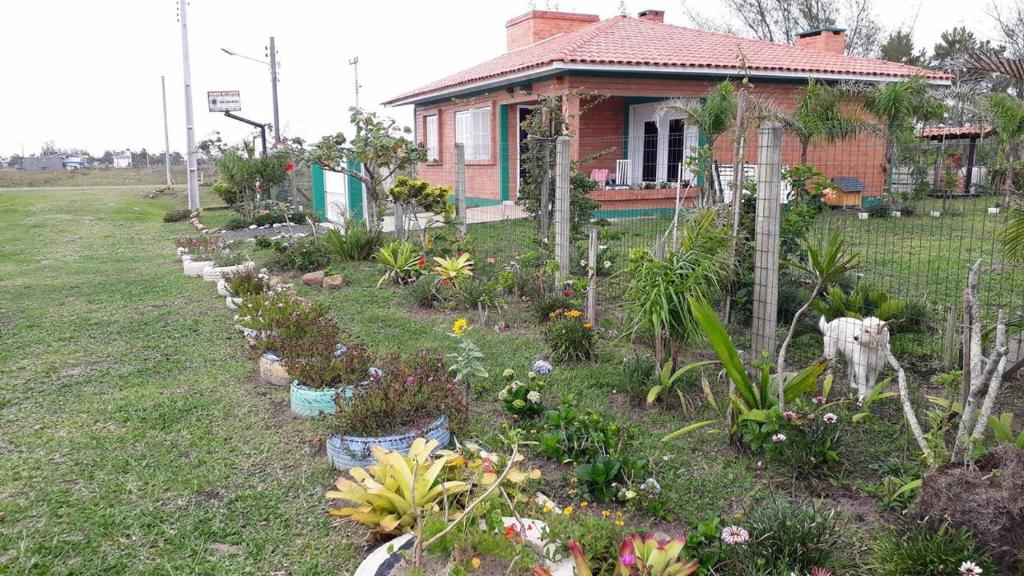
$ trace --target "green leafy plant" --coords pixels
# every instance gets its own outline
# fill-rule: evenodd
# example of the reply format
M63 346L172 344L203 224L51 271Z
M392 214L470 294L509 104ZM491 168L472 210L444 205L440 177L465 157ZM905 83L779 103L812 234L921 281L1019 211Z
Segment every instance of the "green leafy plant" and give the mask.
M903 320L902 313L906 305L902 301L890 298L887 293L862 282L857 284L851 291L847 292L838 286L834 286L824 292L822 297L814 302L813 308L828 321L842 317L862 318L873 316L897 326Z
M455 383L462 383L464 390L464 400L468 406L470 398L473 380L477 379L482 380L488 378L489 374L483 363L484 355L480 348L465 334L469 329L468 320L460 318L453 323L450 336L454 338L458 343L456 352L446 355L452 361L449 370L449 374L453 375Z
M379 286L388 280L398 284L407 284L415 281L416 277L421 273L425 266L425 260L422 256L415 254L413 245L409 242L397 241L392 241L379 249L376 254L377 261L385 267L385 273L376 284Z
M168 223L180 222L188 219L191 215L191 211L188 209L179 209L177 210L172 210L165 213L163 217L163 222Z
M439 284L450 285L457 290L463 281L473 276L473 262L468 252L457 256L449 257L434 257L436 265L433 270L437 277Z
M544 327L544 337L553 358L564 361L575 362L583 362L593 359L596 346L596 339L593 325L584 318L582 311L575 309L552 312L550 322Z
M659 395L674 388L677 381L684 376L691 370L698 369L715 363L711 361L698 362L689 364L673 372L673 364L671 360L667 360L658 372L658 383L649 389L646 400L648 405L653 404L657 399Z
M351 468L348 473L354 480L338 477L336 488L325 493L327 498L346 502L346 506L328 508L329 514L371 527L380 535L400 534L411 530L418 518L444 500L446 505L454 505L460 495L470 489L470 483L460 479L450 479L454 471L464 465L464 459L453 453L430 454L438 447L438 441L416 438L406 455L396 451L388 451L378 446L371 449L376 463L366 468Z
M978 573L995 573L987 554L976 542L972 534L965 529L955 530L945 523L937 529L926 523L908 522L898 529L884 529L879 535L870 564L873 572L882 576L903 576L911 574L951 575L968 573L959 569L964 563L970 562L982 569Z
M256 271L251 267L248 267L229 274L225 279L229 291L236 297L247 298L267 292L269 286L267 277L263 274Z
M614 499L618 493L617 481L622 470L622 461L616 458L609 458L599 457L577 466L575 470L576 479L580 482L584 492L584 496L605 502Z
M235 266L244 263L248 258L246 254L238 250L227 247L225 247L213 254L213 262L215 266L220 267Z
M501 376L507 383L498 394L498 398L502 403L507 412L517 419L529 419L542 414L545 410L542 391L544 384L542 378L534 372L529 372L525 382L517 379L514 370L506 369Z
M992 432L997 443L1001 445L1011 445L1017 448L1024 450L1024 429L1015 437L1013 433L1013 413L1005 412L998 417L990 417L987 421L988 427Z
M837 573L843 573L839 554L847 545L838 524L838 516L832 511L823 511L816 507L792 504L775 497L769 497L748 511L742 521L742 526L749 534L749 539L731 545L728 551L735 566L735 573L747 576L758 576L768 574L814 574L816 570L827 569Z
M288 269L303 272L310 272L326 268L331 262L332 257L324 242L313 236L307 236L299 238L280 242L274 244L274 253L267 261L268 268L275 269Z
M586 543L585 556L592 574L603 575L613 575L619 563L619 548L625 537L623 522L618 522L598 516L579 514L568 515L560 514L552 514L545 517L548 527L543 539L557 545L546 552L550 560L560 558L573 541Z
M353 396L349 399L337 402L338 410L330 422L333 430L342 434L366 436L380 436L401 433L426 425L442 415L448 416L452 430L458 430L465 421L466 409L462 394L457 393L457 385L448 375L448 368L442 358L422 350L408 359L393 355L384 359L368 381L355 385Z
M692 315L685 299L689 294L708 300L719 294L729 268L729 235L726 229L716 224L714 212L705 211L689 219L681 229L682 237L679 248L671 251L662 259L656 259L649 250L633 251L630 255L630 261L623 273L629 282L626 292L628 321L627 332L632 337L646 335L654 342L657 362L661 365L679 347L695 341L700 335L700 330Z
M651 389L660 379L660 373L656 361L650 357L637 352L630 356L623 359L621 389L628 394L630 398L638 402L645 402Z
M347 387L366 381L370 376L371 359L365 345L353 342L340 333L336 323L328 317L324 316L317 319L314 325L302 328L294 333L277 335L275 345L277 352L290 375L307 387L318 389Z
M902 513L909 509L923 484L922 478L908 479L897 476L887 476L882 479L878 492L881 499L880 508L887 511L898 513Z
M618 576L688 576L695 573L701 567L697 561L689 559L685 556L686 536L660 539L650 534L643 537L633 534L620 545L615 573ZM593 572L580 544L574 541L568 546L574 562L576 576L591 576Z
M345 234L336 229L329 230L323 237L323 242L329 255L337 260L346 261L366 261L372 259L384 242L385 238L383 233L378 229L368 229L363 221L346 218L343 227Z
M403 175L398 177L388 192L388 199L395 204L399 204L403 207L406 214L414 214L419 211L424 211L439 215L451 214L454 208L449 201L453 191L447 186L431 186L429 182L415 178L411 178Z

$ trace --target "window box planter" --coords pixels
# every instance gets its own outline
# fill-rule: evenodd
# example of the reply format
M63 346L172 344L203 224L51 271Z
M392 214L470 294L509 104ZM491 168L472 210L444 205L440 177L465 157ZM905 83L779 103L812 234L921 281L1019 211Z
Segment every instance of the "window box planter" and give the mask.
M293 380L289 375L281 360L275 353L269 351L264 353L260 356L259 363L259 372L260 380L266 384L278 387L288 387Z
M407 453L415 439L421 437L427 440L438 440L437 450L444 448L450 443L451 435L448 426L449 422L446 415L441 415L421 430L410 430L404 433L388 436L366 437L332 434L327 439L327 454L329 462L338 470L346 470L353 467L365 467L375 463L370 451L373 446L379 446L385 449Z
M237 273L254 269L255 263L251 261L236 265L219 267L211 265L202 271L202 276L205 281L215 282Z
M335 401L335 397L340 394L347 398L352 397L353 391L351 387L339 388L327 388L319 389L311 388L302 384L297 380L293 380L290 387L290 401L291 411L298 415L306 417L314 417L322 414L333 414L338 410Z
M213 266L213 261L195 261L190 258L182 260L183 271L186 276L195 277L202 277L206 269Z
M368 555L355 571L354 576L397 576L404 573L403 562L404 557L403 552L412 550L414 542L414 534L404 534L380 546ZM554 546L542 540L542 534L548 528L544 522L524 517L523 523L526 527L524 539L547 551ZM573 562L569 556L555 561L545 560L544 564L552 576L574 576ZM519 521L513 517L503 517L502 521L505 527L514 526L519 527Z

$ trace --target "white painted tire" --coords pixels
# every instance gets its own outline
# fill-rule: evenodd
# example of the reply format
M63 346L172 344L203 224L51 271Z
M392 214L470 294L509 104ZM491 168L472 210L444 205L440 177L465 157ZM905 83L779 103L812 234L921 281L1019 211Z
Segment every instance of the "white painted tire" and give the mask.
M229 310L237 310L242 303L243 299L238 297L234 297L228 296L225 300L226 305Z
M213 265L212 261L198 261L188 260L183 262L183 271L186 276L195 277L202 277L205 270Z
M233 296L229 289L226 280L222 279L217 281L216 289L219 296L226 297Z
M205 281L215 282L242 271L250 270L254 269L255 263L251 261L237 265L218 267L212 265L208 268L204 270L202 276Z

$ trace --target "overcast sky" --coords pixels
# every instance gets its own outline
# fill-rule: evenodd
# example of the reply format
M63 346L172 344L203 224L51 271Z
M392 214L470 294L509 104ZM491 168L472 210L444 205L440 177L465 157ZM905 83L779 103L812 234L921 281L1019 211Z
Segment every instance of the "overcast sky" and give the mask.
M275 35L281 65L279 96L283 133L312 139L347 128L348 108L354 104L352 57L359 56L360 105L376 109L383 100L504 52L506 20L528 10L528 1L444 0L191 0L189 21L196 134L199 140L219 130L228 142L235 142L249 132L245 126L207 110L207 90L241 90L243 116L271 122L269 67L222 53L221 46L262 60L269 35ZM85 148L97 156L107 149L164 150L159 77L166 75L171 148L183 152L185 135L181 39L176 0L3 0L0 12L0 53L3 57L0 97L0 155L37 152L50 139L60 148ZM993 37L985 0L875 0L878 17L888 29L914 24L915 43L932 47L943 30L963 24L983 39ZM619 0L559 0L559 9L611 16L618 12ZM631 15L646 7L665 10L668 23L685 24L679 0L626 0ZM404 124L411 120L411 106L385 109ZM717 0L703 0L692 4L714 9Z

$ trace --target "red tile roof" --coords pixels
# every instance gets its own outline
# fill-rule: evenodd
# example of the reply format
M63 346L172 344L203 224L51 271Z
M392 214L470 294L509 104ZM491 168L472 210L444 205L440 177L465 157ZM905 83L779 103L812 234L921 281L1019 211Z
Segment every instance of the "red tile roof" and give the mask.
M883 80L922 75L929 79L943 81L952 78L946 74L882 60L856 57L729 35L710 31L687 28L624 16L616 16L505 54L391 99L386 104L407 103L438 92L488 80L499 80L503 76L560 63L569 69L583 65L600 65L653 68L666 68L665 72L680 72L669 68L690 68L736 73L742 61L751 75L770 75L844 77Z
M944 138L951 139L988 136L994 133L994 129L990 126L965 126L961 127L926 128L921 131L921 138L938 139Z

